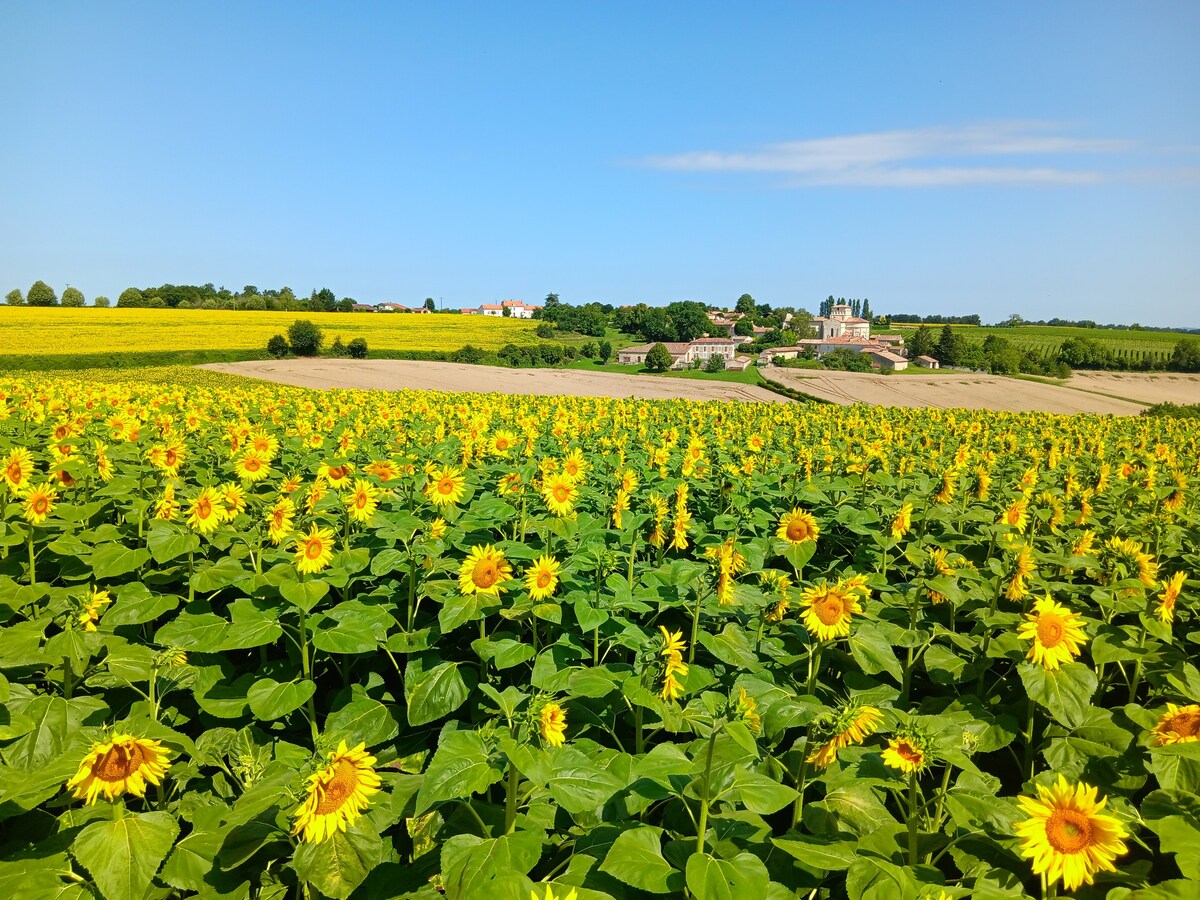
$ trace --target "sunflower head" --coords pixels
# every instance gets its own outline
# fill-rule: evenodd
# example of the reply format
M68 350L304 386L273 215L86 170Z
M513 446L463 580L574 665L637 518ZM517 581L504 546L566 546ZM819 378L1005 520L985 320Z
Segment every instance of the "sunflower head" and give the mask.
M503 584L510 579L512 571L502 552L490 545L484 546L475 545L459 568L459 588L464 595L479 594L497 596L505 590Z
M566 712L558 703L551 701L543 706L538 716L538 728L542 739L548 746L555 747L561 746L565 743L566 719Z
M331 563L334 540L334 533L332 529L319 527L313 522L308 533L297 535L294 559L297 570L303 574L314 574L322 571Z
M1061 880L1065 888L1073 891L1081 885L1093 883L1095 873L1102 871L1115 871L1114 860L1128 851L1124 839L1129 835L1123 824L1115 817L1104 813L1107 798L1097 799L1098 788L1082 783L1071 786L1060 773L1055 784L1048 788L1037 784L1038 798L1018 797L1021 808L1030 817L1015 824L1014 831L1021 840L1021 855L1031 860L1034 873L1043 876L1052 884Z
M335 751L329 754L330 760L327 766L310 777L307 794L303 802L294 812L293 835L301 835L306 842L315 843L331 839L337 831L343 831L364 813L370 802L369 798L381 789L381 780L374 769L375 758L367 753L363 743L350 750L343 739Z
M809 513L797 507L784 514L780 519L776 532L777 537L794 545L816 541L820 530L815 518Z
M1180 707L1168 702L1168 708L1151 730L1155 746L1164 746L1177 743L1187 743L1200 741L1200 705L1192 704Z
M1082 626L1082 616L1057 603L1048 594L1035 603L1033 610L1019 628L1018 635L1021 639L1033 641L1026 658L1048 670L1056 670L1080 655L1083 646L1088 640Z
M932 742L928 733L917 725L910 723L902 727L893 738L889 740L888 746L883 752L882 757L884 764L905 774L918 774L929 765L931 757L930 749Z
M171 764L168 760L169 752L160 742L123 733L114 733L105 741L95 743L83 759L76 774L66 783L67 789L72 790L75 798L84 799L89 805L101 796L111 801L126 793L140 797L144 795L147 784L159 785Z
M561 566L552 556L543 555L534 562L525 573L525 585L532 599L542 600L553 595L558 584Z

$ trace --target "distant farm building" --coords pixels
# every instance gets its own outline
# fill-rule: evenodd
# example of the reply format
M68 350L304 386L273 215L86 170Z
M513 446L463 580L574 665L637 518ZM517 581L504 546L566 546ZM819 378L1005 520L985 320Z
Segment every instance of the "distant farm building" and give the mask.
M477 312L482 315L489 316L507 316L512 318L529 319L533 318L535 311L540 311L543 307L528 305L520 300L511 299L503 301L499 304L484 304L478 307Z
M931 369L938 369L940 365L938 360L930 356L922 355L917 357L913 360L914 364L919 367Z
M828 317L814 317L811 323L816 332L816 337L822 339L846 336L867 338L870 334L870 324L868 320L853 316L849 305L843 304L834 304Z
M711 356L720 356L725 362L726 368L734 368L736 347L740 341L729 338L714 338L698 338L690 342L664 342L665 347L672 357L673 361L671 368L676 370L687 368L695 362L706 363ZM655 344L650 343L626 348L618 351L618 363L625 365L641 365L645 363L646 357Z

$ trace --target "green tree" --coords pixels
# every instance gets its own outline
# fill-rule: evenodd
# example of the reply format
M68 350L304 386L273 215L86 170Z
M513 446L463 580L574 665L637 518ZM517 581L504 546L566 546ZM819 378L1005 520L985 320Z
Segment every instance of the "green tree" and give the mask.
M28 305L33 306L56 306L58 303L58 298L54 290L48 285L44 281L38 280L31 287L27 293L26 298Z
M725 367L725 360L720 354L712 354L707 359L704 366L704 370L709 373L718 373L724 371Z
M872 321L872 313L869 299L864 298L862 302L861 317L868 321Z
M687 342L706 335L711 324L707 316L707 312L703 304L693 301L677 301L668 305L665 310L674 332L673 339L679 342Z
M908 342L908 355L910 359L915 359L920 356L933 356L936 349L932 331L927 325L920 325Z
M666 372L673 364L674 360L667 348L663 343L660 342L655 344L647 354L645 364L648 369L653 372Z
M598 358L601 363L604 364L612 357L613 350L611 342L604 340L599 342L598 349Z
M506 306L502 308L502 317L511 317L512 313L510 307Z
M1200 371L1200 341L1187 339L1181 339L1175 344L1172 355L1172 368L1178 371L1191 372Z
M288 342L293 352L298 356L316 356L320 351L323 340L323 334L320 328L309 320L296 320L288 329Z
M670 319L665 310L659 307L649 307L640 318L638 329L643 338L648 341L669 341L674 340L674 330Z
M167 307L166 301L160 295L154 295L146 300L146 307L149 308L162 309Z
M436 306L434 301L432 297L427 297L423 303L424 308L432 312L436 312Z
M756 302L752 296L745 292L737 301L735 307L735 311L751 317L755 315L757 306Z
M738 320L734 326L734 335L741 336L753 337L754 333L754 320L747 316Z
M8 306L25 306L25 298L20 289L14 289L7 293L5 299Z
M549 293L546 297L543 305L545 310L549 310L552 309L560 304L560 299L558 293Z
M107 296L99 295L94 298L93 302L93 306L99 308L107 308L111 306L111 300Z
M117 305L120 308L138 308L145 307L145 300L144 296L140 290L134 287L130 287L122 291L118 298Z
M943 326L937 345L936 356L942 365L953 366L959 365L962 352L962 343L961 336L956 333L952 326L947 324Z
M62 307L83 307L85 304L85 298L83 294L78 288L68 286L64 291L61 300Z

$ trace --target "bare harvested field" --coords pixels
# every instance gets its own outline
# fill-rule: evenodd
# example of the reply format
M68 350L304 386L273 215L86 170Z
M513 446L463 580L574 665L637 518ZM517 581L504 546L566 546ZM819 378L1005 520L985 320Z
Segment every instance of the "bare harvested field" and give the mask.
M965 373L942 373L885 375L836 371L776 369L771 370L770 377L807 394L841 404L863 403L887 406L914 407L964 408L1061 413L1109 413L1123 415L1137 415L1145 408L1143 404L1077 389L999 376ZM1124 396L1136 396L1130 392L1112 390Z
M1081 372L1074 374L1068 383L1070 387L1082 390L1094 391L1148 403L1172 402L1178 404L1200 404L1200 375L1176 373Z
M397 390L408 389L525 394L660 399L727 400L785 402L783 397L758 386L687 379L553 369L518 369L453 363L397 360L297 360L259 361L209 364L202 368L305 387Z

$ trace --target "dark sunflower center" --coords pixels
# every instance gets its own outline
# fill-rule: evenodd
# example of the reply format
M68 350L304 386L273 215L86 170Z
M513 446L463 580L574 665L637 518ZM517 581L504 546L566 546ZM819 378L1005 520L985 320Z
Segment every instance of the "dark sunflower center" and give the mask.
M897 744L896 749L896 753L906 761L915 765L919 765L923 759L923 755L921 751L906 741L901 740Z
M1042 613L1039 617L1037 625L1037 633L1039 642L1047 649L1052 649L1062 642L1064 635L1063 621L1060 617L1052 613Z
M809 535L809 529L807 523L800 519L793 519L788 525L786 532L788 540L794 542L799 542L805 540Z
M93 768L94 776L106 782L117 782L125 779L138 770L144 761L144 755L140 747L135 744L114 746L99 759Z
M499 579L499 575L496 564L490 560L482 560L476 564L472 574L473 583L479 588L485 589L493 587Z
M315 560L319 558L324 550L323 543L319 538L313 538L306 541L305 552L306 557L311 560Z
M814 610L821 623L827 626L836 625L842 618L845 611L841 596L831 594L814 604Z
M1077 810L1061 809L1055 811L1046 822L1046 833L1048 842L1057 852L1073 854L1088 848L1092 843L1092 824L1087 816Z
M210 501L202 498L198 502L196 508L196 514L198 519L205 519L209 518L212 512L212 507Z
M443 495L449 495L453 493L455 488L455 485L452 479L444 478L437 483L437 491Z
M33 502L33 509L36 514L41 515L46 513L49 503L48 499L44 496L36 496Z
M325 785L322 798L315 811L317 815L324 815L336 812L355 791L359 783L357 771L353 763L347 760L342 760L337 763L333 777L330 782Z
M1200 713L1192 712L1180 712L1170 721L1170 730L1182 736L1189 737L1195 737L1200 736Z

